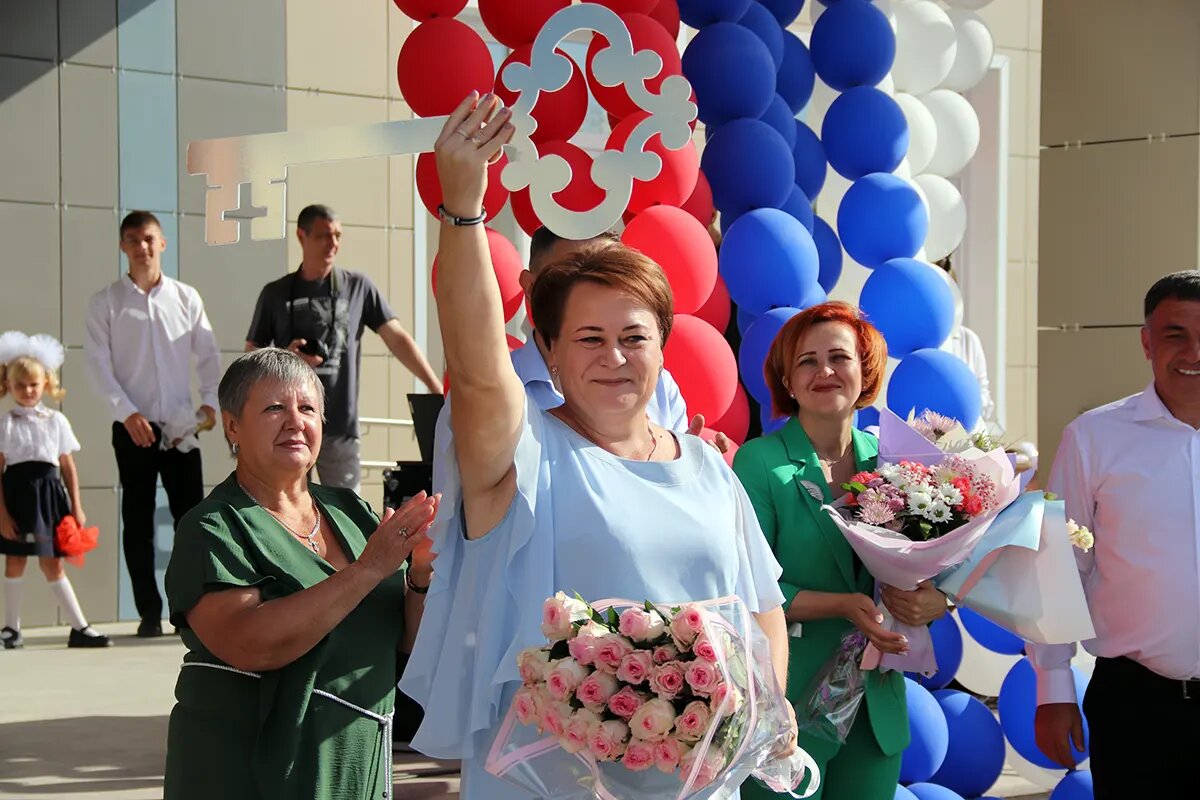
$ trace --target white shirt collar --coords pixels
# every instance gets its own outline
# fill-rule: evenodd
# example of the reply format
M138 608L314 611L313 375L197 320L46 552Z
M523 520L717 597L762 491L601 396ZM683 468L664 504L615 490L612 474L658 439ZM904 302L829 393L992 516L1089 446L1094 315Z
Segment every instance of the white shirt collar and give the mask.
M1156 390L1154 382L1152 381L1139 396L1135 404L1133 419L1137 422L1141 422L1162 419L1176 425L1182 426L1194 431L1193 426L1175 417L1162 401Z
M19 405L15 405L12 410L13 414L20 417L33 417L35 416L45 418L51 416L52 412L40 403L32 408Z
M154 295L164 288L168 279L165 273L160 273L160 280L148 291L143 291L136 283L132 277L128 272L123 276L123 280L129 292L147 296Z

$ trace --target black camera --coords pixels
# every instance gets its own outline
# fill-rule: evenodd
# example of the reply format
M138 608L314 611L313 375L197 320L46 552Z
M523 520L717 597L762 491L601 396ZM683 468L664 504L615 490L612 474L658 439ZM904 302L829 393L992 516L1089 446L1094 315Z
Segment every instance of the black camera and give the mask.
M324 361L329 360L329 351L324 341L316 338L305 338L304 344L300 345L298 349L302 353L312 356L320 357Z

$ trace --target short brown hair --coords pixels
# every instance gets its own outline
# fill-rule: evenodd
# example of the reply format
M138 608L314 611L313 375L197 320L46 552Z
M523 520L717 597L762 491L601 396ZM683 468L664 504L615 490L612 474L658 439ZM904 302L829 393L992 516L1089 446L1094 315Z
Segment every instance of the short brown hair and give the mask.
M642 253L618 243L603 240L584 244L565 258L543 268L535 279L530 296L532 316L538 333L549 344L556 340L561 332L564 310L571 291L580 283L588 282L614 288L627 293L650 310L656 318L663 346L667 343L673 321L673 297L668 281L660 266Z
M862 376L862 390L854 408L863 408L874 402L881 388L887 360L887 347L883 335L853 306L843 302L827 302L812 307L796 315L786 322L773 341L764 365L765 382L771 393L773 410L776 417L794 416L800 408L783 381L789 373L798 343L816 325L834 322L850 325L856 337Z
M126 215L121 222L119 230L119 237L123 238L124 233L128 230L141 228L152 224L157 227L162 231L163 229L159 220L153 213L143 210L135 210Z

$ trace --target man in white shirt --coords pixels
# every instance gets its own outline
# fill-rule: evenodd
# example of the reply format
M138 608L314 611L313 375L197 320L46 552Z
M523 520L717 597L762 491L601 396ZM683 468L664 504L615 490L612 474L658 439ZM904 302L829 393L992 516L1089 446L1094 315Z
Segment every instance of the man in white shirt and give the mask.
M128 260L129 273L95 294L90 300L86 326L87 368L95 391L102 397L114 421L112 438L122 490L123 547L140 621L138 637L161 636L162 601L155 578L154 521L157 485L160 476L175 523L203 498L202 463L194 433L211 428L216 422L217 388L221 372L219 350L200 297L194 288L163 275L160 260L167 245L158 219L147 211L135 211L126 216L120 227L120 248ZM193 401L191 386L193 357L200 390L199 412ZM164 426L170 435L164 442Z
M1142 344L1153 371L1153 382L1141 393L1088 412L1066 427L1051 473L1048 489L1065 499L1067 516L1094 532L1094 549L1076 555L1097 636L1084 645L1098 660L1083 705L1089 722L1091 765L1096 800L1147 796L1150 784L1181 788L1196 785L1194 758L1200 747L1200 408L1200 271L1185 271L1163 277L1146 294ZM1067 740L1082 746L1082 724L1069 667L1076 645L1029 645L1038 680L1037 743L1050 758L1069 767L1072 763Z

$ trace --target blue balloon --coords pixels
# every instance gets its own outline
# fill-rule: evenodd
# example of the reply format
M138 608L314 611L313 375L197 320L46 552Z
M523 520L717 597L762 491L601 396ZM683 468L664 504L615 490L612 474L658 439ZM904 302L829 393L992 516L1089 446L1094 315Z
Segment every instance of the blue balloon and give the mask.
M945 714L949 733L949 745L943 764L929 781L953 790L966 797L977 797L990 788L1000 776L1006 759L1005 739L1000 725L989 708L977 699L963 692L948 690L934 692L935 698Z
M925 242L929 224L926 206L914 188L902 178L889 174L878 173L859 178L847 191L838 208L837 229L846 252L857 262L871 269L893 258L912 258Z
M908 785L908 789L917 800L963 800L962 796L948 788L931 783L916 783Z
M766 384L763 369L771 346L783 325L801 310L789 307L772 309L756 317L744 333L739 348L738 357L739 369L743 384L750 395L768 411L772 396ZM743 311L739 307L739 321Z
M915 351L902 359L890 378L887 389L887 407L905 420L910 412L921 413L927 409L957 419L969 431L977 424L981 408L979 381L969 367L958 356L939 350L927 349Z
M824 147L815 132L800 120L795 120L792 152L795 165L795 181L810 199L815 199L823 186L827 175L827 163Z
M818 251L819 263L818 283L826 292L830 292L837 283L841 275L843 267L843 254L841 244L836 233L824 219L817 216L814 220L813 238Z
M872 173L892 173L908 152L909 136L907 121L900 107L892 97L874 87L860 86L845 91L831 103L822 124L821 138L829 164L842 175L852 181Z
M690 27L701 28L716 22L735 22L742 17L752 0L677 0L681 20Z
M913 673L905 673L911 678L930 691L943 689L953 680L961 664L963 656L963 638L958 625L948 613L935 621L929 628L933 644L938 669L933 675L928 677ZM861 411L873 411L874 422L869 424L878 425L879 411L871 407L860 410L860 419L863 415Z
M971 637L986 649L998 653L1008 655L1023 655L1025 651L1025 641L1019 637L972 610L964 606L958 608L958 614L963 626Z
M786 102L780 95L776 94L767 110L760 119L777 131L794 151L797 139L797 122Z
M811 201L797 185L792 191L788 199L783 205L781 209L801 222L810 234L814 234L815 217ZM818 265L819 263L819 250L818 252Z
M695 91L699 117L705 124L719 124L742 117L758 118L765 112L776 92L776 66L767 45L749 29L733 22L717 22L701 29L687 46L682 58L683 71Z
M885 337L889 356L901 359L915 350L939 347L950 335L955 319L954 297L946 281L935 272L938 268L913 259L899 258L885 262L869 275L860 293L860 309Z
M910 791L905 787L901 785L897 785L893 800L918 800L918 798Z
M1049 800L1094 800L1093 780L1091 772L1087 770L1068 772L1050 794Z
M874 86L880 83L891 69L896 51L896 38L886 15L867 0L847 0L829 8L815 23L810 40L812 60L817 73L828 86L841 92L859 86Z
M819 257L811 235L801 222L785 212L774 208L759 208L742 215L729 229L723 240L719 255L719 272L725 281L732 300L752 313L760 314L775 306L799 306L816 283L819 272Z
M1021 756L1031 763L1050 769L1061 769L1061 766L1050 760L1037 746L1035 739L1034 721L1037 703L1037 693L1035 672L1028 658L1023 658L1012 667L1002 683L998 703L1000 723L1008 741ZM1071 667L1077 694L1077 703L1081 703L1086 691L1088 679L1075 668ZM1072 755L1076 764L1087 758L1086 746L1089 736L1089 728L1086 715L1083 722L1085 749L1082 753L1071 746Z
M752 2L744 14L737 22L751 31L763 41L771 55L776 71L782 66L784 51L783 30L771 11L759 2Z
M941 767L948 748L948 728L945 715L930 692L909 678L905 679L911 742L903 754L900 776L901 783L910 784L927 780ZM920 797L911 784L908 788Z
M705 147L701 164L712 190L715 205L725 215L737 216L755 208L779 208L788 198L794 185L794 162L791 151L781 134L765 122L749 118L733 120L724 125Z
M737 309L736 316L736 322L740 336L744 337L748 328L757 319L757 315L751 314L744 309L735 305Z
M774 417L772 413L769 400L760 407L760 422L764 435L768 435L782 428L788 421L789 417Z
M805 0L759 0L775 17L779 25L786 28L789 25L797 18L804 5Z
M828 300L828 296L824 289L817 283L813 282L808 288L804 294L800 303L797 307L804 310L825 302Z
M868 406L857 410L855 425L860 430L865 430L870 427L879 425L880 415L880 410L872 406Z
M799 113L807 104L811 98L815 83L815 70L812 63L810 52L802 40L790 31L784 30L784 49L783 62L777 74L777 91L788 103L793 113Z

